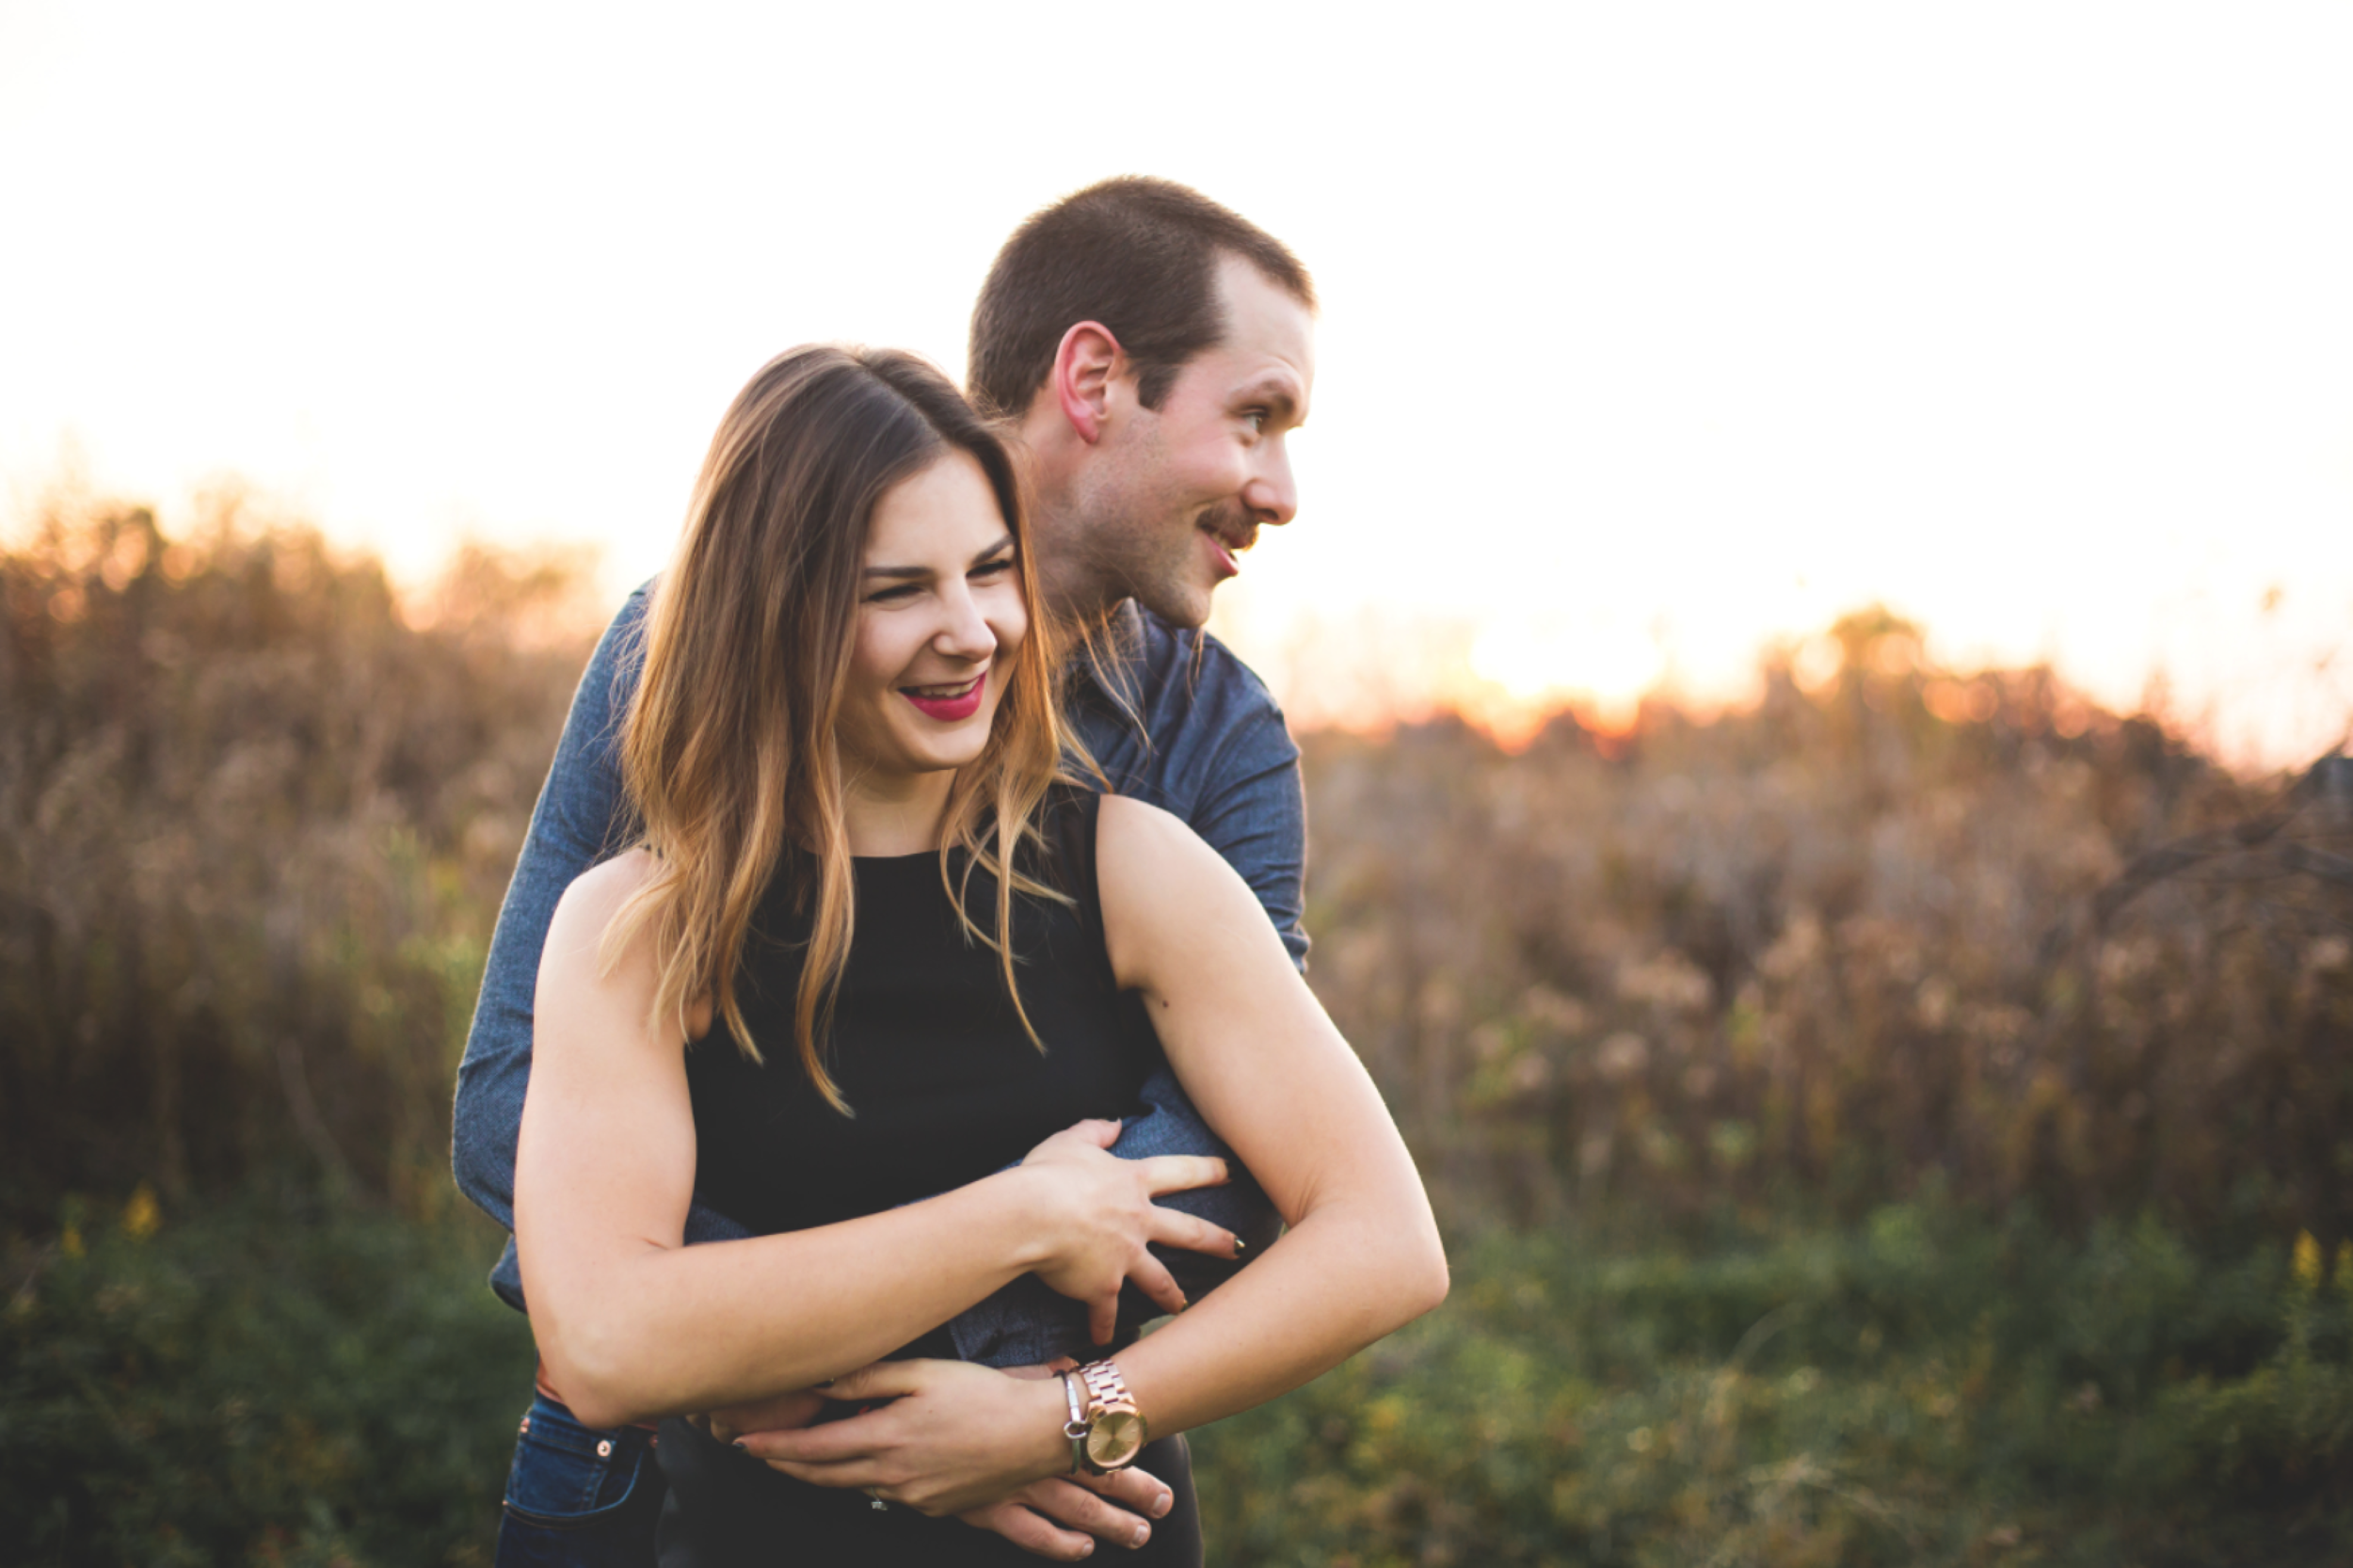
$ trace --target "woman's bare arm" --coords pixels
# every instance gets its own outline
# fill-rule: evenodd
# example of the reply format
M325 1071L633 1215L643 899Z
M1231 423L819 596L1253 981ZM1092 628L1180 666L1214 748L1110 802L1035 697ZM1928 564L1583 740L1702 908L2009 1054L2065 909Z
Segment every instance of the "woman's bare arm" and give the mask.
M1118 1161L1083 1134L1058 1137L1024 1165L924 1202L805 1232L687 1248L680 1240L695 1177L696 1145L680 1028L648 1023L655 970L643 942L600 973L598 951L607 923L650 866L644 856L625 856L582 876L559 904L540 965L534 1058L517 1164L517 1231L535 1333L554 1382L584 1423L596 1426L728 1404L812 1384L886 1354L1029 1271L1082 1299L1115 1297L1121 1276L1173 1292L1145 1240L1229 1251L1231 1239L1209 1224L1150 1204L1152 1194L1223 1179L1218 1160Z
M1371 1080L1300 976L1242 881L1178 820L1139 801L1112 798L1103 802L1097 871L1113 968L1123 984L1142 992L1173 1066L1200 1112L1257 1176L1291 1227L1260 1260L1118 1359L1155 1432L1178 1432L1256 1405L1307 1381L1438 1304L1449 1288L1445 1254L1420 1177Z
M1141 992L1186 1093L1263 1184L1292 1227L1266 1255L1203 1301L1117 1357L1154 1433L1170 1434L1253 1406L1304 1383L1437 1304L1449 1287L1442 1246L1418 1174L1370 1080L1306 987L1241 878L1176 818L1130 799L1106 798L1098 830L1098 877L1113 967L1122 984ZM1070 1464L1053 1399L991 1383L954 1364L917 1362L870 1368L827 1393L863 1399L898 1396L900 1403L844 1422L751 1438L751 1450L791 1474L833 1486L871 1486L932 1512L957 1509Z

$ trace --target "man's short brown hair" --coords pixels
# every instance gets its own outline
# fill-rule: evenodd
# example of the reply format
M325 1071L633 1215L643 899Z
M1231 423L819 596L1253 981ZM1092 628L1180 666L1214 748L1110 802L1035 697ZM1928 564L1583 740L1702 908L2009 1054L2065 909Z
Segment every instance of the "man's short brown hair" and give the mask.
M1062 339L1073 324L1092 320L1108 328L1139 374L1138 396L1146 408L1158 408L1179 369L1191 357L1220 343L1225 329L1214 278L1223 255L1241 257L1311 310L1316 302L1307 271L1281 243L1235 213L1183 185L1155 178L1129 176L1102 181L1037 212L1018 228L997 255L974 309L969 335L968 391L988 411L1018 418L1048 378Z

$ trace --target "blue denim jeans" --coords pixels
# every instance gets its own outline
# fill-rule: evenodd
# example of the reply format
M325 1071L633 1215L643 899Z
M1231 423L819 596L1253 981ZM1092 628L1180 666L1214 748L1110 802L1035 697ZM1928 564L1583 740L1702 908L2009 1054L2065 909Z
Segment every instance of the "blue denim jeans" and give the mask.
M536 1399L522 1423L506 1489L496 1559L497 1568L651 1568L655 1560L655 1531L664 1491L664 1476L653 1455L653 1432L632 1427L604 1432L581 1426L564 1406L542 1396Z

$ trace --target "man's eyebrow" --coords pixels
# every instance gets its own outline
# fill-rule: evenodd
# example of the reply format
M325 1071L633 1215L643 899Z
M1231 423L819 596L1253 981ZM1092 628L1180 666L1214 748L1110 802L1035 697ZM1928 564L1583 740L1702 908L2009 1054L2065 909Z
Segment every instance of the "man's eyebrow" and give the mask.
M1266 376L1245 386L1238 395L1237 401L1265 403L1278 411L1287 419L1295 418L1298 412L1297 383L1291 376L1278 373Z
M923 579L933 575L931 568L913 566L886 566L864 567L862 575L871 578ZM974 554L969 564L978 565L1013 547L1015 540L1009 532L993 543Z

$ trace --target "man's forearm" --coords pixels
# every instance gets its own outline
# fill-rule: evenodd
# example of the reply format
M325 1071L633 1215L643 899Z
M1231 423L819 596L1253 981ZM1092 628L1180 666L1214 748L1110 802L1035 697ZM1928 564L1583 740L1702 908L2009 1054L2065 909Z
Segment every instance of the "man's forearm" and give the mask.
M642 588L618 612L592 654L576 690L495 927L481 991L459 1071L453 1112L453 1169L461 1192L510 1230L517 1137L530 1072L536 981L549 923L566 888L627 836L627 812L614 754L617 721L633 685L632 648L646 603Z

